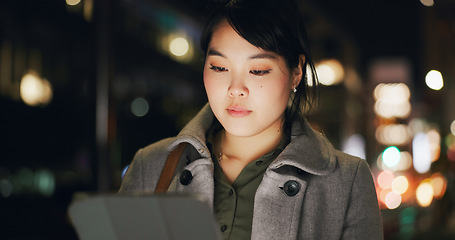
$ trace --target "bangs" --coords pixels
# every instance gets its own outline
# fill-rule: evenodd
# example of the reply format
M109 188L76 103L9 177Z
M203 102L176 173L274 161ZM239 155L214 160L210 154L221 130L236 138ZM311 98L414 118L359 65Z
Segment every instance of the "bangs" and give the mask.
M225 14L225 18L236 32L246 40L253 45L264 50L274 52L282 56L282 52L278 47L280 44L278 38L281 36L277 36L277 29L279 35L283 36L278 26L275 26L278 21L273 21L273 17L263 17L268 14L259 13L262 12L257 9L253 11L248 9L240 8L228 8Z

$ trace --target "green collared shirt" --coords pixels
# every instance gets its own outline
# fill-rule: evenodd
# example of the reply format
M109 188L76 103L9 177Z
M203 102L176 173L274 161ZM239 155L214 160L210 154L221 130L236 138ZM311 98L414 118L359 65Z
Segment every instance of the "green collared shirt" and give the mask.
M232 184L230 184L221 167L212 152L212 158L214 161L214 180L215 185L214 202L214 209L216 218L219 224L224 239L251 239L251 234L252 224L255 193L269 164L273 162L286 146L289 142L289 137L284 135L283 138L275 149L269 153L264 155L258 159L253 161L246 165ZM213 130L209 132L207 139L210 147L213 140L213 135L217 132Z

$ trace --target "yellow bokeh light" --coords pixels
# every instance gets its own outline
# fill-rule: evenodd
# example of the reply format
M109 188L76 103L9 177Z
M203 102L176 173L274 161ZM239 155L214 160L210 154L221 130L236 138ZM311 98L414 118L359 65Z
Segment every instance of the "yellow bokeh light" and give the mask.
M380 125L376 130L376 138L381 144L386 145L403 145L407 143L408 143L411 138L411 136L410 131L408 126L404 124L390 124L386 125Z
M72 6L74 6L80 3L82 1L80 0L66 0L67 5Z
M187 40L185 38L181 37L177 37L170 42L169 46L169 50L173 55L178 56L183 56L187 54L189 50L189 44Z
M326 60L322 61L316 65L316 70L318 75L318 79L321 84L329 86L329 85L333 85L341 82L345 76L345 72L343 67L339 61L335 59L328 59L330 60Z
M433 199L434 193L433 187L430 179L427 179L423 181L422 182L417 188L416 191L416 196L418 204L423 207L428 207L431 203Z
M410 91L409 87L405 84L401 83L394 83L388 84L382 83L375 87L374 93L374 97L376 101L374 107L375 113L382 117L387 118L399 117L400 118L405 118L410 115L411 109L411 105L409 101L410 97Z
M404 176L397 176L392 182L392 188L393 192L394 192L401 195L402 194L403 194L408 190L409 184L409 183L406 177Z
M434 90L439 90L443 88L444 84L443 77L441 73L438 71L436 70L432 70L428 72L425 78L426 85L431 89Z
M427 132L427 137L430 143L430 145L431 157L433 162L439 159L440 153L441 136L440 136L439 132L433 129Z
M35 72L31 72L25 75L24 75L21 81L20 86L20 94L22 99L27 105L32 106L36 106L40 105L42 106L46 105L51 101L53 94L52 87L49 81L45 79L41 79Z
M433 187L434 193L434 197L437 199L441 199L444 195L446 190L447 184L447 180L441 173L437 172L438 173L434 173L431 177L431 183Z
M434 5L434 0L420 0L421 3L425 6L430 7Z

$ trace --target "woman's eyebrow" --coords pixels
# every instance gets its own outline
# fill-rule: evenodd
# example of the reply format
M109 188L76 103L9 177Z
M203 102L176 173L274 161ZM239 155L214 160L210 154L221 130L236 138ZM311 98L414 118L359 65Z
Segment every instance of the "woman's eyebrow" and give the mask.
M256 54L249 57L249 59L277 59L277 57L275 54L267 53L258 53L260 54ZM208 50L207 56L219 56L225 58L226 58L226 56L222 54L222 53L212 48Z
M249 57L249 59L277 59L277 56L273 54L267 53L259 53L261 54L256 54Z
M208 54L207 52L207 56L219 56L225 58L226 58L222 53L214 49L209 49Z

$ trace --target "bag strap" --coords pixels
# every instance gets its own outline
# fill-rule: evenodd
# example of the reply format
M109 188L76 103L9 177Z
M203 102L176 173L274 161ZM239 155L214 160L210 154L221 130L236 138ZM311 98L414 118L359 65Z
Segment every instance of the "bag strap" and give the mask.
M155 193L163 193L167 191L171 182L176 168L179 160L183 152L183 151L187 144L188 143L184 142L178 145L175 149L171 151L167 158L167 159L163 168L158 182L155 191Z

